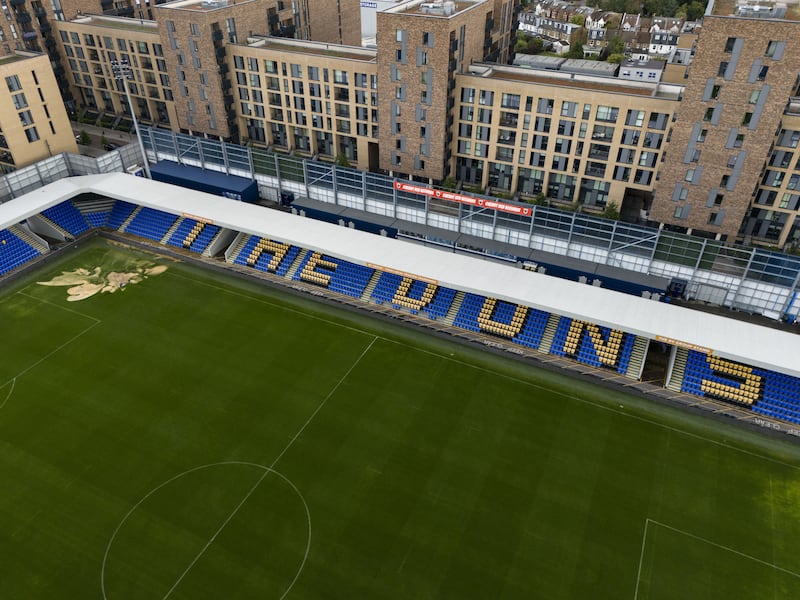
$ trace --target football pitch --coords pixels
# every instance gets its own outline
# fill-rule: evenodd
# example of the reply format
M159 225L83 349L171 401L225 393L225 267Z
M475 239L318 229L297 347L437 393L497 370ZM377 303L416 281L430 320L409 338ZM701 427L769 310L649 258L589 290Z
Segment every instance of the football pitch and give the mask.
M418 331L234 277L96 240L0 291L0 599L56 599L503 598L672 599L800 598L800 446L488 353ZM81 301L67 302L69 288L72 294L98 292Z

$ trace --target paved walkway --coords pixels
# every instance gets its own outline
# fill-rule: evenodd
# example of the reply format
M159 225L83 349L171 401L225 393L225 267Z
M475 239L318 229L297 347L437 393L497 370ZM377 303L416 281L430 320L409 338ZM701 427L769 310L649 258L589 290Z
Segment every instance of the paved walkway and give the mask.
M121 146L136 142L136 136L126 132L114 130L84 123L71 122L73 131L76 136L80 135L83 130L90 136L90 144L86 145L78 145L79 150L82 155L96 157L108 152L103 147L103 137L105 137L105 143L109 143Z

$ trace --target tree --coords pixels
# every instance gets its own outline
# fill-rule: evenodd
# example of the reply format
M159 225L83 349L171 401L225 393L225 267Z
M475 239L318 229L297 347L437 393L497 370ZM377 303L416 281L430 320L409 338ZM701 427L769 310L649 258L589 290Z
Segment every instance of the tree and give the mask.
M79 137L78 143L82 145L88 145L91 143L91 139L89 135L85 130L81 130Z
M570 19L570 23L583 27L585 23L585 16L580 14L575 14L577 15L573 15Z
M606 51L608 56L615 54L624 54L624 41L620 36L616 35L610 38L606 47Z
M705 11L705 4L697 0L695 0L687 5L687 16L686 18L690 21L695 21L699 19L704 15Z
M620 54L614 53L616 54L611 54L607 57L606 62L611 63L620 64L624 59L625 61L626 57L624 54Z
M602 216L607 219L618 220L620 217L620 212L617 204L613 201L607 203L603 211Z
M336 165L342 167L351 167L349 160L347 156L344 152L340 152L336 158Z
M446 190L452 191L456 189L457 182L453 176L447 176L442 182L441 187Z
M563 57L571 59L584 59L583 47L579 44L574 44L568 52L562 55Z

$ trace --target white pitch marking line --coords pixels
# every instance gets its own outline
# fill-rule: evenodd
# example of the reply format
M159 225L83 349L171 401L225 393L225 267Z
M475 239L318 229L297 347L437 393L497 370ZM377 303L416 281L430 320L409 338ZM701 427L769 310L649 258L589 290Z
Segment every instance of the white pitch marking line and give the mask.
M12 382L12 391L15 380L28 372L43 362L51 356L77 339L102 322L100 319L60 305L19 291L17 294L39 302L53 306L60 309L94 321L91 325L45 355L40 359L18 373L0 386L1 389ZM7 398L0 405L0 409L5 404L10 396L10 391Z
M356 367L378 339L375 335L368 345L326 396L271 464L268 469L256 482L228 516L178 578L162 599L166 600L177 587L222 531L234 517L260 484L267 476L282 457L290 448L345 380Z
M411 345L401 341L390 338L380 337L382 340L399 345L464 366L538 389L544 390L550 393L626 417L650 424L654 426L713 444L767 461L794 469L800 469L800 465L796 465L737 447L694 433L674 427L640 416L626 412L610 406L563 392L529 381L520 378L466 362L429 350ZM568 372L560 373L568 377Z
M377 335L378 339L402 346L464 366L477 370L488 373L538 389L545 390L553 394L589 405L610 412L680 434L697 439L741 453L794 469L800 469L800 466L718 441L704 436L671 426L640 416L621 411L609 406L562 392L522 379L459 360L450 356L408 344L398 340ZM230 290L183 275L168 270L173 275L193 282L267 305L356 332L370 335L369 331L360 329L277 304L252 296ZM535 360L548 362L557 361L558 357L550 359L553 355L543 354ZM675 394L671 397L676 397L681 394Z
M2 409L5 405L13 393L16 382L16 376L9 381L5 383L0 388L1 389L5 387L11 382L11 386L6 396L0 404L0 409Z
M634 600L637 600L638 598L639 587L641 578L641 573L646 544L647 532L648 527L650 520L649 518L646 518L642 541L637 574L636 586L635 591Z
M131 515L151 496L167 485L184 476L209 467L233 465L243 465L256 467L263 470L267 473L272 472L286 482L295 492L303 504L307 516L308 534L304 555L294 579L290 583L282 595L281 600L289 593L303 569L310 551L311 538L312 532L310 510L303 495L293 482L281 473L261 464L243 461L224 461L222 462L205 464L184 471L163 482L144 495L124 516L115 529L105 549L101 569L101 591L104 600L108 600L105 588L105 569L109 553L115 539L122 527Z
M710 545L771 568L793 577L800 579L800 574L772 563L734 549L726 545L717 543L703 537L649 518L645 520L645 528L642 543L642 548L640 556L635 595L633 600L637 600L643 559L645 549L648 525L651 523L664 528L686 536L693 539Z
M53 302L45 299L36 297L26 293L23 291L18 291L17 294L36 301L53 306L60 309L74 314L82 317L90 319L98 323L102 321L95 317L81 312Z
M21 371L15 376L0 387L5 387L9 382L13 381L22 376L36 367L55 354L59 351L73 342L101 323L101 321L96 321L90 325L85 329L77 334L48 353L38 360Z

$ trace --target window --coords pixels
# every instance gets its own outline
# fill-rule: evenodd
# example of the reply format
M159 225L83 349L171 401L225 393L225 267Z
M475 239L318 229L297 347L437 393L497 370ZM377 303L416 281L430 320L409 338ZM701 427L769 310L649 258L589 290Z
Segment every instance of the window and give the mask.
M28 110L26 110L19 113L20 122L23 126L27 126L33 123L32 113Z
M711 121L714 112L714 108L712 107L708 107L710 108L707 108L704 114L703 120L706 122Z
M200 35L199 26L195 23L190 23L190 34L193 36L198 36Z
M405 39L405 31L400 29L396 29L396 42L403 42Z
M563 101L561 109L561 116L569 117L574 118L577 116L578 103Z
M32 127L30 128L25 130L26 137L29 142L33 142L39 140L39 136L36 127Z
M718 76L724 76L726 71L727 71L729 62L725 61L721 61L719 65L718 74Z
M745 136L744 134L737 134L734 143L734 147L738 148L742 146Z
M780 42L774 41L769 41L765 52L765 56L770 58L775 56L776 52L778 49Z
M704 142L706 138L708 130L706 129L701 129L697 137L697 142Z
M757 77L758 81L765 81L769 68L768 66L762 66Z
M21 109L27 107L27 102L24 93L21 92L12 96L12 100L16 109Z
M730 177L729 175L725 174L726 175L722 175L720 182L720 187L727 187Z
M736 40L736 38L730 37L728 38L727 38L724 50L727 53L731 53L733 50Z
M684 181L689 182L693 182L695 174L695 170L696 169L692 168L687 170L685 176Z
M461 101L464 102L470 103L474 102L475 92L475 88L462 88L461 93Z
M618 109L614 107L604 106L602 105L597 107L596 120L608 122L616 122L618 111Z
M9 91L13 92L17 91L21 89L21 85L19 79L16 75L13 75L5 78Z
M479 104L484 105L492 105L493 103L494 91L481 90L479 97Z
M673 213L674 218L681 218L682 216L683 211L683 207L679 206L675 208L674 215Z
M712 99L716 99L718 98L721 87L720 85L714 85L711 90L710 97Z
M753 112L745 112L742 119L742 125L749 125L751 121L753 116Z
M724 195L720 193L717 193L714 200L714 205L719 207L722 203L724 199Z

